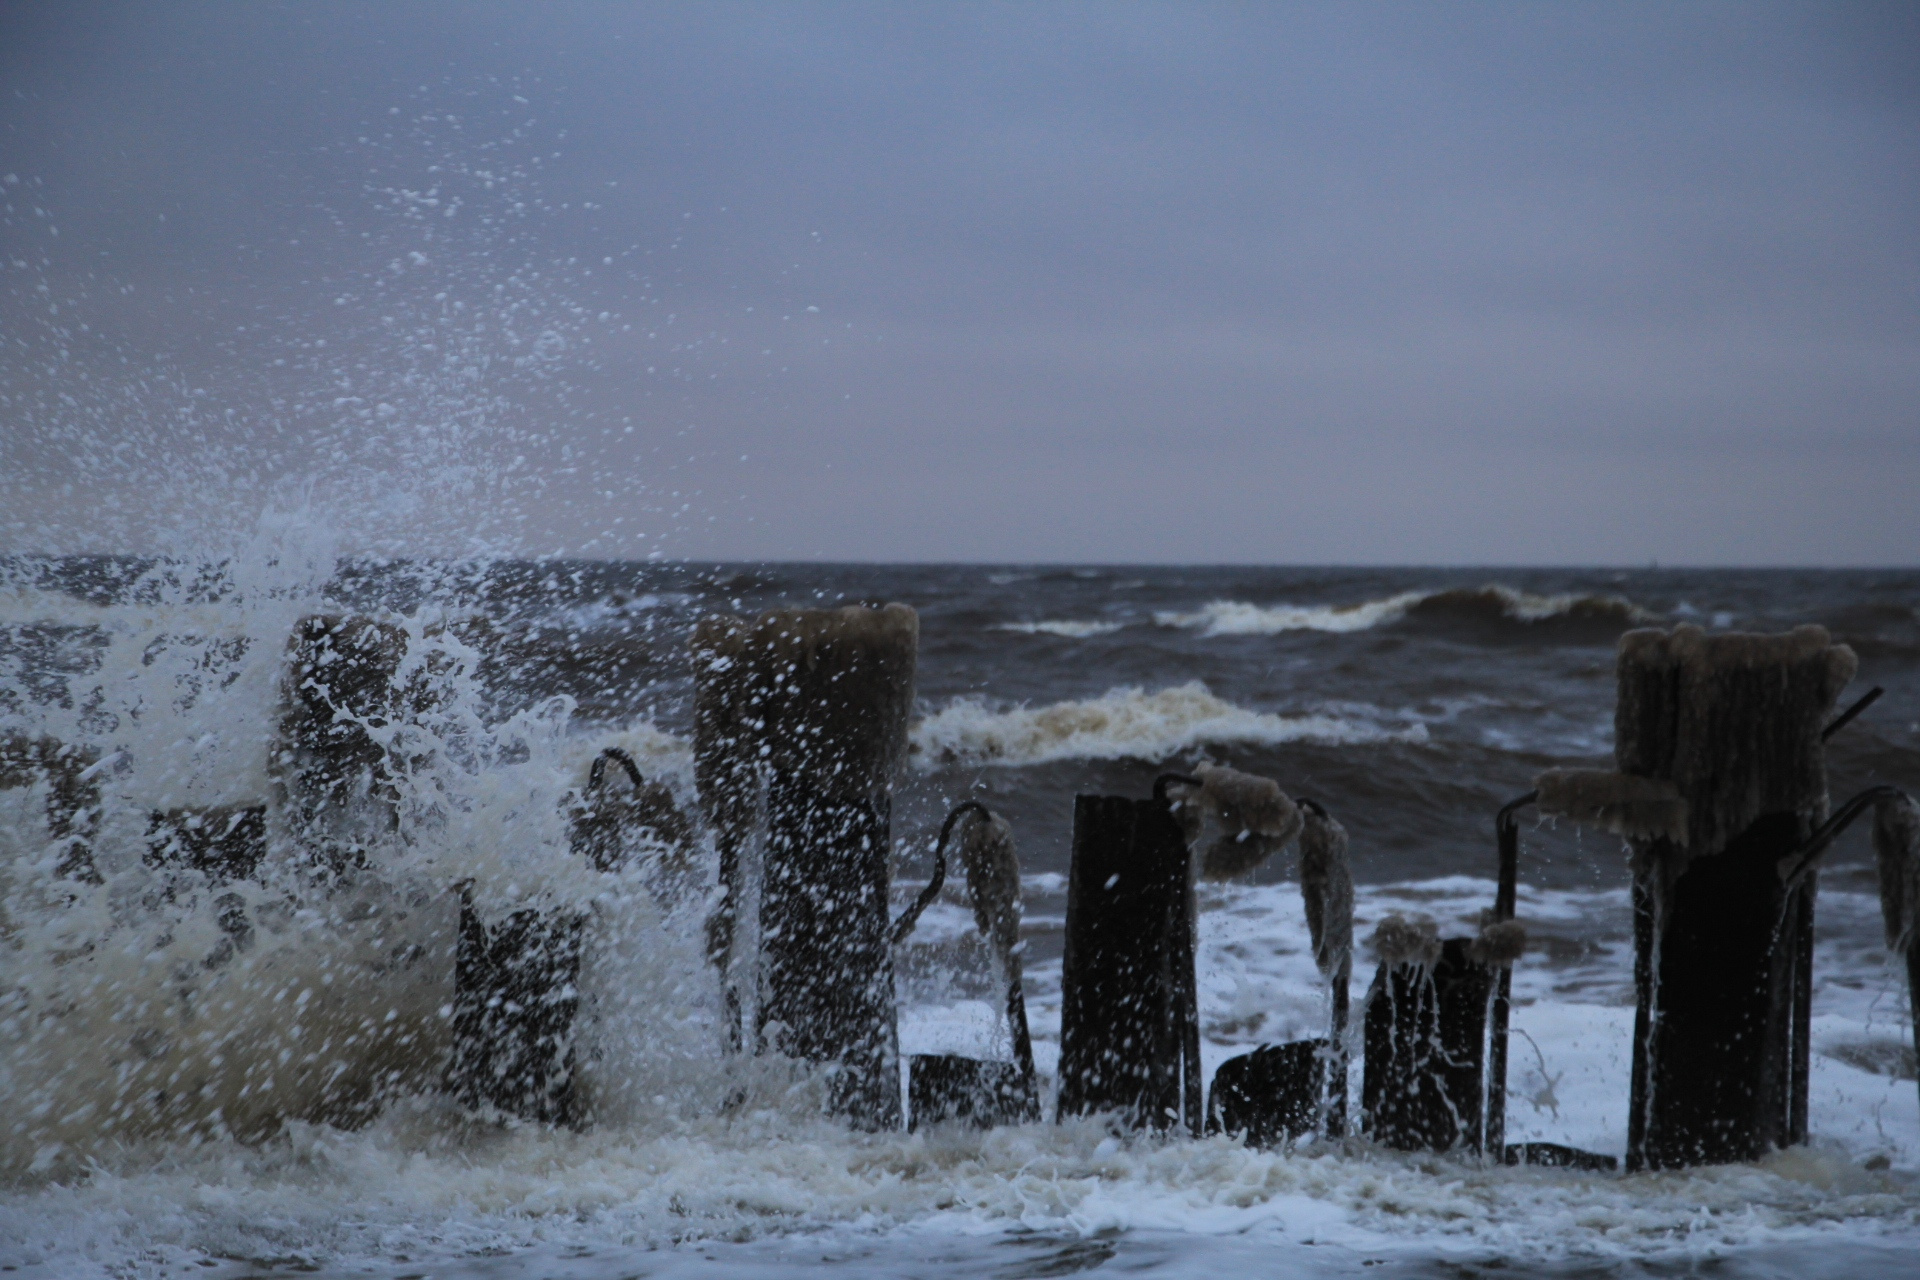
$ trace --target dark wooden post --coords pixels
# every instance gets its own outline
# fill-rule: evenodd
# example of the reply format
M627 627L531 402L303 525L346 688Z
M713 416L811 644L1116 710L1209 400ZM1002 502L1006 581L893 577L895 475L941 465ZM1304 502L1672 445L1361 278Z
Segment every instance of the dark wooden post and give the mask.
M281 723L271 765L291 837L314 868L338 876L365 863L369 842L392 832L398 823L398 795L387 749L368 732L367 725L384 726L402 711L396 679L407 652L407 635L399 625L366 617L314 615L300 619L290 640L283 683Z
M1247 1146L1274 1149L1306 1136L1319 1127L1325 1110L1330 1137L1336 1121L1334 1105L1344 1112L1345 1089L1330 1087L1330 1076L1346 1064L1329 1039L1310 1039L1263 1046L1223 1062L1214 1076L1207 1104L1207 1133L1243 1134Z
M1685 836L1634 837L1637 1012L1628 1159L1629 1170L1743 1161L1804 1138L1814 877L1784 884L1780 864L1804 844L1827 808L1822 727L1855 666L1852 653L1815 626L1780 635L1712 634L1685 625L1672 631L1630 631L1619 643L1616 760L1622 774L1671 782L1686 806Z
M831 1106L861 1124L879 1129L899 1125L901 1112L889 919L891 777L904 756L917 650L918 616L902 604L879 608L774 611L754 620L718 615L701 620L694 642L696 686L696 778L719 848L726 901L711 930L711 944L728 977L733 1017L752 1021L735 1032L735 1043L832 1065ZM758 920L740 919L757 889ZM751 866L757 840L760 867Z
M47 787L44 810L49 837L66 845L55 870L58 876L71 880L96 884L102 882L91 852L100 819L100 790L89 771L100 759L93 749L64 744L54 738L0 737L0 789L29 787L40 781Z
M1879 877L1886 941L1889 952L1903 959L1909 982L1909 997L1916 1054L1920 1054L1920 810L1909 796L1887 786L1875 805L1872 840Z
M1439 944L1437 958L1382 963L1366 1007L1364 1029L1363 1117L1365 1129L1377 1142L1403 1150L1481 1149L1484 1141L1485 1049L1489 1011L1495 985L1495 968L1472 958L1473 939L1453 938Z
M491 927L482 920L463 886L456 960L452 1053L444 1085L463 1106L494 1109L519 1118L549 1124L576 1126L583 1120L576 1083L576 1053L572 1034L579 1003L577 987L585 913L517 911Z
M404 680L409 634L400 624L362 616L315 616L300 619L289 644L279 736L272 763L289 833L307 871L339 879L366 867L381 842L398 830L400 819L399 763L373 731L432 711L447 695L438 680L453 668L447 653L429 651ZM463 885L453 998L453 1048L442 1086L465 1106L491 1108L533 1122L574 1125L581 1122L575 1085L573 1033L585 913L520 910L489 924ZM203 841L204 849L175 833L170 843L193 859L231 862L236 848ZM485 643L489 628L472 621L446 629L467 642Z
M1189 854L1183 831L1163 800L1079 795L1076 799L1066 924L1058 1114L1063 1117L1102 1111L1120 1112L1137 1125L1166 1128L1182 1119L1185 1025L1194 984ZM1186 1121L1197 1132L1202 1119L1196 1106Z

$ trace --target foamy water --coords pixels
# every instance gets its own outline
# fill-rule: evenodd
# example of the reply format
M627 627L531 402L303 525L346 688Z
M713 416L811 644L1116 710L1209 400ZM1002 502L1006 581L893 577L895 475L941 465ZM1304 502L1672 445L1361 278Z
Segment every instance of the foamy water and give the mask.
M911 747L923 763L1028 765L1063 760L1111 759L1164 760L1204 745L1275 744L1302 741L1341 744L1426 741L1426 729L1419 723L1392 725L1389 714L1346 716L1331 714L1278 715L1247 710L1214 696L1202 683L1192 682L1148 693L1138 688L1116 689L1093 699L994 710L980 699L961 699L919 721L911 730Z
M683 724L637 714L583 721L570 694L499 701L480 676L483 655L438 626L450 614L430 601L391 615L443 685L429 716L381 730L406 769L403 830L351 886L318 886L270 864L258 880L220 887L146 864L144 815L157 808L274 801L270 749L287 634L303 613L340 607L322 577L277 571L105 606L18 585L0 599L0 626L59 631L59 681L36 683L15 645L7 724L85 744L99 756L98 886L56 876L38 790L0 791L5 830L5 1039L0 1049L0 1264L23 1276L306 1273L405 1276L792 1274L828 1264L850 1274L1054 1274L1101 1265L1183 1277L1231 1267L1421 1275L1454 1265L1619 1273L1713 1265L1730 1274L1894 1274L1920 1237L1920 1119L1904 981L1879 942L1878 903L1858 875L1838 873L1820 899L1810 1145L1749 1166L1630 1176L1487 1167L1465 1156L1406 1156L1353 1140L1282 1153L1113 1132L1098 1122L864 1136L820 1116L820 1082L779 1062L722 1054L716 982L702 955L708 872L673 876L646 856L624 876L592 874L567 853L564 806L600 750L616 745L689 798L691 761ZM1286 683L1180 681L1021 702L943 685L942 645L1039 643L989 621L949 636L932 608L907 807L971 786L1040 789L1015 826L1026 855L1027 990L1038 1064L1049 1088L1058 1053L1064 884L1057 802L1082 786L1143 790L1157 769L1207 756L1262 764L1362 823L1370 796L1404 807L1409 842L1467 851L1445 874L1395 874L1413 855L1356 843L1359 936L1390 911L1419 912L1462 934L1493 897L1483 812L1467 837L1398 771L1443 768L1490 740L1482 716L1519 735L1523 763L1490 783L1505 795L1543 747L1596 714L1561 702L1536 713L1498 680L1391 701L1338 700ZM1632 1006L1628 905L1617 841L1529 828L1520 914L1535 942L1516 970L1508 1137L1623 1152ZM589 912L579 1035L592 1128L580 1134L473 1118L442 1097L456 885L465 883L487 913L545 904ZM1201 892L1199 979L1206 1070L1257 1044L1321 1034L1328 1017L1296 887L1283 866ZM971 917L952 888L899 953L902 1051L1006 1056L1008 1041ZM663 619L635 642L666 647L703 596L662 591L595 606L555 605L565 624L619 633L636 611ZM224 894L240 893L252 934L238 950L221 924ZM904 806L896 833L904 855L924 836ZM1372 968L1362 957L1352 996L1362 1001ZM903 868L896 911L919 886Z

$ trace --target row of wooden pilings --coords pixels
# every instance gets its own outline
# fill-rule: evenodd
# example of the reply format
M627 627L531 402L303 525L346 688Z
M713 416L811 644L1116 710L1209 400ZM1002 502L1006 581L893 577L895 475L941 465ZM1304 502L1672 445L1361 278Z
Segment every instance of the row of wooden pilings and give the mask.
M1378 962L1357 1038L1348 1033L1353 894L1342 828L1324 806L1227 768L1159 776L1146 797L1076 796L1068 894L1056 1116L1103 1114L1144 1129L1236 1132L1263 1146L1348 1133L1348 1045L1363 1048L1360 1131L1388 1147L1478 1152L1492 1159L1610 1168L1610 1157L1504 1139L1512 970L1525 942L1515 918L1520 819L1528 810L1605 829L1625 839L1632 863L1636 1007L1626 1164L1633 1169L1745 1160L1806 1139L1814 902L1820 858L1851 821L1871 809L1889 941L1920 995L1920 818L1906 795L1887 785L1829 806L1824 741L1874 696L1833 718L1855 658L1816 627L1779 635L1708 634L1685 627L1628 633L1619 644L1615 771L1549 771L1495 817L1496 896L1476 936L1441 938L1430 924L1390 916L1373 939ZM1043 1107L1025 1017L1019 938L1019 870L1007 824L973 801L953 811L941 833L932 882L900 919L889 919L892 781L904 758L919 631L913 610L894 605L707 617L694 634L696 786L724 892L707 940L725 992L729 1049L820 1063L831 1109L870 1129L941 1120L1000 1123L1040 1120ZM275 776L306 856L328 874L350 877L396 814L393 762L364 725L419 712L432 693L401 680L405 632L369 618L310 618L291 640ZM525 910L487 921L468 902L461 914L450 1091L464 1102L548 1123L579 1124L572 1034L584 915ZM1296 840L1315 959L1329 991L1328 1034L1231 1058L1203 1088L1195 975L1195 875L1234 875ZM964 867L974 914L1005 987L1012 1062L916 1055L902 1108L892 952L941 888L950 855ZM573 849L602 871L617 870L637 835L688 848L697 834L664 788L609 751L573 802ZM89 876L91 758L43 740L0 743L0 786L49 777L49 822L77 879ZM265 850L265 823L257 811L154 814L153 857L233 880L247 877Z
M1476 937L1439 938L1430 926L1390 918L1374 940L1380 963L1363 1011L1361 1128L1376 1141L1404 1149L1468 1149L1502 1160L1608 1166L1608 1157L1505 1139L1506 1062L1513 965L1525 945L1515 917L1520 817L1527 809L1615 832L1630 848L1634 890L1636 1021L1630 1091L1629 1169L1744 1160L1806 1139L1813 913L1819 861L1848 823L1872 808L1890 947L1913 971L1920 886L1920 821L1905 794L1881 785L1829 811L1824 742L1876 694L1835 720L1836 699L1855 673L1854 655L1813 626L1780 635L1710 634L1686 627L1629 633L1619 644L1615 771L1549 771L1494 817L1497 894ZM1312 800L1295 805L1272 782L1214 769L1196 777L1163 774L1147 797L1077 796L1068 892L1057 1114L1110 1113L1147 1128L1238 1131L1263 1144L1345 1132L1352 891L1340 824ZM910 609L894 607L708 619L696 638L698 784L718 841L728 906L715 931L715 955L728 973L735 1046L835 1063L837 1106L858 1122L880 1128L899 1123L890 941L897 941L944 876L947 835L959 820L978 843L1011 842L984 811L949 819L932 885L900 924L888 923L889 777L904 751L918 625ZM1227 1062L1203 1091L1195 972L1195 873L1234 873L1297 838L1315 956L1331 992L1328 1036L1260 1049ZM1033 1119L1040 1113L1019 987L1018 954L1004 936L1005 894L983 903L977 854L964 851L978 919L1008 980L1015 1062L1001 1065L919 1057L908 1070L914 1118Z

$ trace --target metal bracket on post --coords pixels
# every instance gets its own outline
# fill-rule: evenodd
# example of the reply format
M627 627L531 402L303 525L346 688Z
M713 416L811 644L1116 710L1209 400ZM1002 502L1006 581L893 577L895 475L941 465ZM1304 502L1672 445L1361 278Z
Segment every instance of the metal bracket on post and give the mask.
M1505 1160L1506 1096L1510 1033L1512 966L1503 966L1497 976L1491 1014L1485 1109L1485 1149L1498 1161ZM1538 800L1538 791L1530 791L1504 804L1495 817L1498 862L1496 898L1492 918L1494 924L1513 920L1517 910L1517 874L1519 847L1518 812Z
M1001 957L1006 983L1005 1009L1014 1055L1013 1063L981 1060L950 1054L918 1054L909 1059L910 1128L942 1121L965 1121L979 1127L1039 1120L1039 1095L1018 954ZM943 823L936 846L934 870L928 884L892 927L891 940L895 946L903 942L944 885L950 836L962 818L972 815L989 824L995 815L979 801L966 801L952 809ZM975 898L977 915L983 887L969 882L969 893Z

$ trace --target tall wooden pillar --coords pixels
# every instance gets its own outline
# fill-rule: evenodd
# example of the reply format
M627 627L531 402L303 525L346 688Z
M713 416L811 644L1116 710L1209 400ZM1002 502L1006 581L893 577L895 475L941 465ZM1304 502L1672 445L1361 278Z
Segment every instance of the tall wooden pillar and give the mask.
M340 876L365 861L369 844L391 832L397 824L397 790L388 751L366 727L383 727L402 711L397 679L407 651L407 635L399 625L367 617L315 615L300 619L289 642L278 737L271 762L290 835L314 866Z
M1201 1119L1197 1099L1199 1080L1183 1081L1189 1026L1195 1024L1192 895L1188 847L1180 825L1163 800L1080 795L1076 799L1066 924L1058 1108L1060 1116L1116 1111L1143 1127L1168 1128L1184 1119L1197 1133Z
M829 1088L834 1109L871 1128L894 1127L900 1120L896 1019L888 917L891 777L904 757L917 651L918 621L913 609L899 606L774 611L752 620L719 614L703 619L696 633L696 778L719 848L726 900L710 931L712 950L726 974L736 1045L830 1064Z
M100 822L100 796L98 782L92 778L92 768L100 761L97 750L64 744L55 739L9 735L0 737L0 789L31 787L37 783L45 785L44 812L48 835L64 846L55 867L58 877L97 884L102 880L93 859L92 847Z
M1811 940L1815 883L1811 875L1790 890L1783 884L1781 862L1801 846L1827 811L1827 790L1821 730L1855 665L1851 650L1831 644L1824 629L1805 626L1785 635L1709 634L1685 625L1672 631L1630 631L1619 644L1616 757L1620 773L1671 782L1687 805L1684 837L1633 838L1637 1008L1628 1159L1629 1170L1750 1160L1806 1137Z

